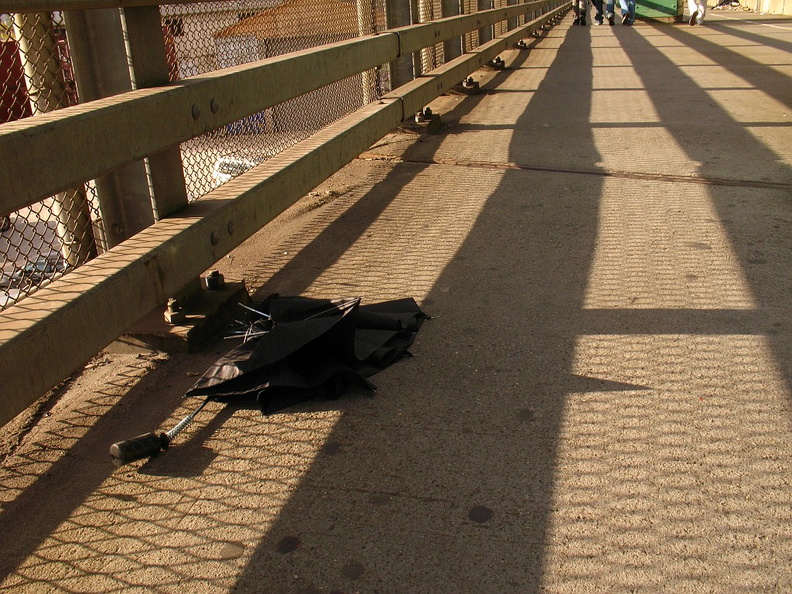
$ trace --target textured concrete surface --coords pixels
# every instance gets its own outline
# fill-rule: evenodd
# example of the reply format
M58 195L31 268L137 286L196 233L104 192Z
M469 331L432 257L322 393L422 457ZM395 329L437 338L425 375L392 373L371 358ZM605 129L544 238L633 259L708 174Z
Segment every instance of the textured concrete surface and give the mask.
M116 470L106 454L109 443L157 428L168 429L193 406L179 397L227 344L193 355L101 355L18 433L4 432L7 454L0 469L0 585L11 592L128 592L695 592L792 591L792 419L790 409L792 370L792 133L792 21L755 14L713 12L706 26L572 27L570 15L530 52L509 52L507 71L477 75L487 92L475 97L445 96L433 106L446 122L443 135L392 134L222 263L227 278L243 278L258 294L363 295L365 302L413 295L435 319L424 326L409 358L374 378L377 394L354 392L337 401L309 403L265 418L249 403L212 404L169 453Z

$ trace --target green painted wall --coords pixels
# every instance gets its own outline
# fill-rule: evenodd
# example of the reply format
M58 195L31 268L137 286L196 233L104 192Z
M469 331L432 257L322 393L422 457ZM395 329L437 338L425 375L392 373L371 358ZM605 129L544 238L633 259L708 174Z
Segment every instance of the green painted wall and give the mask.
M682 20L683 8L683 4L682 0L637 0L636 15L636 19L647 20L656 20L672 22Z

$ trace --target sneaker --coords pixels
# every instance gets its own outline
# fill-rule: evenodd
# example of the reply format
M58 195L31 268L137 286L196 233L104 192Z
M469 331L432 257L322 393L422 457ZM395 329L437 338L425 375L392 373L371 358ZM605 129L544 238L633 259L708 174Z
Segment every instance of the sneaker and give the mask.
M691 26L693 26L697 24L698 11L692 11L694 12L690 15L689 24Z
M613 14L612 16L611 14L607 19L610 26L614 26L615 23Z
M629 16L629 14L624 14L622 17L622 25L629 25L631 24Z

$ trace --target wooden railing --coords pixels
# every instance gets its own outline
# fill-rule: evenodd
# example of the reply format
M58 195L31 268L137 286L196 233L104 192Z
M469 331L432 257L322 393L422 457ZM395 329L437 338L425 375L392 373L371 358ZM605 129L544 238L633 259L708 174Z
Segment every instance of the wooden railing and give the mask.
M564 0L540 0L386 31L382 33L271 58L169 84L141 89L13 122L0 126L0 211L12 212L131 162L150 156L191 138L333 82L487 26L522 18L525 23L399 88L189 204L183 206L137 234L0 313L0 425L6 423L44 393L63 380L150 311L159 306L296 201L415 113L512 45L560 16L569 6ZM157 5L143 0L0 0L0 12L120 7L131 10Z

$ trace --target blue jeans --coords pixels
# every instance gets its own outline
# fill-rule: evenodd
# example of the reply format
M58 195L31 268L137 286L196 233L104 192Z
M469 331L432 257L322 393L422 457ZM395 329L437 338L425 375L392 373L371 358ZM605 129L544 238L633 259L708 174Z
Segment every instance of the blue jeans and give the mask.
M635 20L636 4L636 0L619 0L621 11L622 16L628 15L628 22L632 24Z

